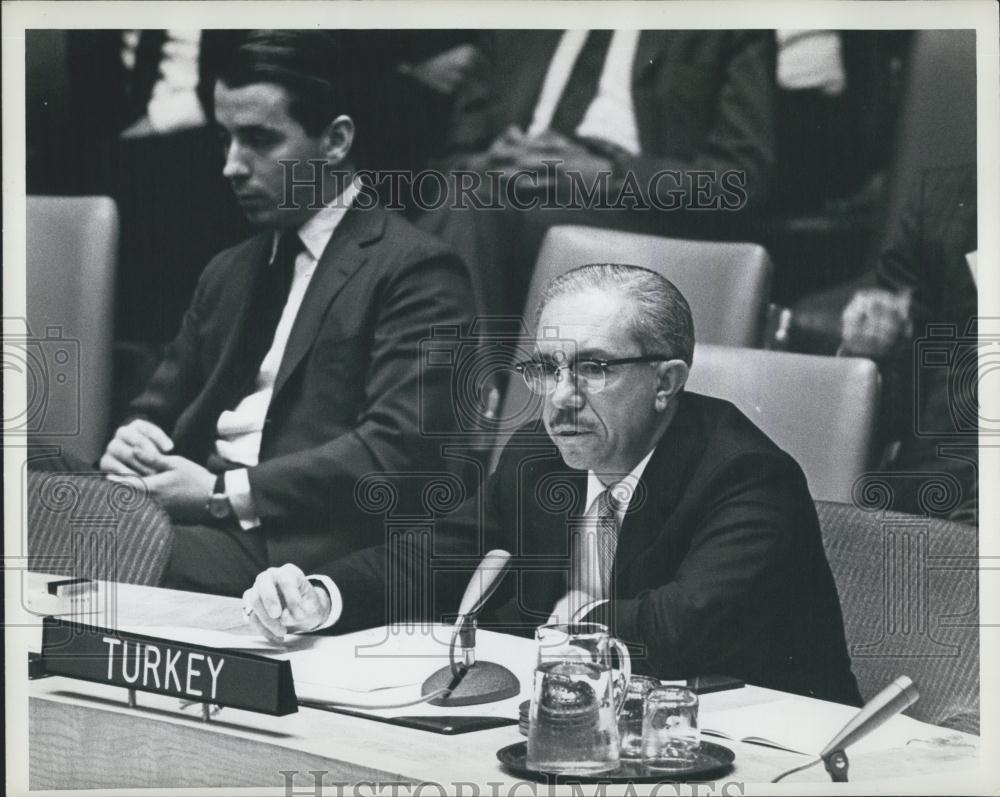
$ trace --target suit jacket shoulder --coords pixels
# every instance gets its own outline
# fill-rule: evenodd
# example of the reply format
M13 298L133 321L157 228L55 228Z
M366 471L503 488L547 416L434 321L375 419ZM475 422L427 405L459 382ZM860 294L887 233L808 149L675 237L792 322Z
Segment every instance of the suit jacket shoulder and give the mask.
M373 207L351 209L334 232L328 247L345 237L353 239L362 247L374 246L378 256L368 260L366 266L390 273L402 269L407 265L437 258L452 258L458 260L452 249L439 239L417 228L401 215L377 205ZM210 286L237 276L248 268L248 264L259 262L270 255L272 232L264 231L218 253L207 265L202 273L202 281Z
M227 280L248 269L250 264L262 261L269 257L272 238L272 232L259 232L251 237L217 253L208 263L202 272L200 280L210 285Z
M697 423L703 431L705 438L704 456L728 458L749 454L765 454L782 457L789 457L784 451L740 410L729 401L688 391L684 392L682 400L686 411L690 417L683 422Z
M408 264L439 258L459 260L454 251L440 239L416 227L400 214L377 207L370 210L352 211L373 215L373 226L381 226L382 232L378 241L379 251L383 256L383 265L389 269L401 268Z

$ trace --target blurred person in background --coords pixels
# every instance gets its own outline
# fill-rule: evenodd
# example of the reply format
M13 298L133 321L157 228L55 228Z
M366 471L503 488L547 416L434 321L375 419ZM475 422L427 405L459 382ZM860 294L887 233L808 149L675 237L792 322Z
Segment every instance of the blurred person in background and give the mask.
M916 514L939 513L921 497L921 487L936 474L944 474L951 494L957 485L958 494L945 513L950 519L973 523L978 520L978 440L975 432L978 419L978 385L976 348L977 286L977 232L976 165L966 165L928 169L921 175L916 191L877 266L878 287L858 291L842 313L842 352L872 358L881 364L883 376L884 427L891 447L886 469L906 476L893 482L893 509ZM939 350L937 356L924 356L923 349L929 345Z
M451 243L469 263L482 312L520 313L536 254L545 231L554 224L582 224L698 238L736 237L745 234L749 220L768 194L774 158L775 47L773 31L504 30L486 33L481 44L482 56L459 88L443 168L503 175L499 185L486 180L480 194L490 208L485 211L444 207L428 213L417 223ZM520 208L506 196L506 181L516 181L517 196L527 203L532 195L546 197L554 186L557 207ZM573 181L586 192L597 185L596 198L576 202L566 191ZM556 162L554 185L544 161Z

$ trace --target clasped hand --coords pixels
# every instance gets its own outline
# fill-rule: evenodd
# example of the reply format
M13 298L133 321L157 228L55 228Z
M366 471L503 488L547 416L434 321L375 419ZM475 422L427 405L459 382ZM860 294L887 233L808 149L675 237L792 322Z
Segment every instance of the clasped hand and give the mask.
M909 292L894 293L883 289L867 289L857 292L842 314L842 344L845 351L851 354L876 358L885 357L901 342L912 335L911 296Z
M538 175L541 186L547 173L544 161L554 161L557 176L561 177L568 172L573 172L589 182L602 172L610 173L614 167L610 159L594 153L581 143L552 130L547 130L535 135L528 135L515 126L511 126L495 139L488 150L470 157L467 166L477 171L501 170L509 178L518 173L530 173Z
M302 633L314 630L327 620L331 611L331 598L325 589L310 582L300 568L290 563L282 566L269 568L258 575L253 586L246 590L243 596L245 617L252 627L269 639L281 641L286 633Z
M201 522L208 519L206 504L217 477L200 465L184 457L170 454L173 449L173 442L166 433L153 423L142 419L136 419L118 429L101 459L100 467L111 480L126 481L136 478L140 479L147 490L168 513L172 520L180 522Z

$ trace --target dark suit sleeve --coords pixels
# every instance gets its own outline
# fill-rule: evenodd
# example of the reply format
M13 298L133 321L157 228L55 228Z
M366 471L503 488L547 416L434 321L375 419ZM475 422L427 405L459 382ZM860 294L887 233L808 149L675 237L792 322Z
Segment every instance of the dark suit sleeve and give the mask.
M432 536L426 529L414 528L395 535L391 542L353 552L330 563L321 571L332 579L341 593L343 607L341 618L327 633L345 633L361 629L410 622L452 622L472 563L472 541L460 534L436 532ZM455 570L456 556L465 565Z
M432 528L412 528L395 535L384 544L370 547L329 562L320 572L332 579L340 591L343 602L343 612L339 621L329 629L329 633L343 633L359 629L411 621L452 622L467 584L486 550L497 545L495 498L498 487L496 476L490 476L482 492L467 499L456 510L438 518ZM510 598L513 580L508 573L491 603Z
M916 316L926 318L929 312L933 291L932 281L934 276L924 265L926 256L922 232L924 228L924 201L925 191L922 184L921 189L913 194L907 202L900 220L893 232L889 244L883 252L876 267L876 272L880 285L894 291L912 290L914 303L911 309Z
M613 601L595 609L587 618L608 624L622 640L645 647L645 655L653 671L661 678L684 677L690 674L718 672L712 664L725 660L738 650L754 650L767 642L760 629L773 619L767 607L785 605L778 597L792 582L796 568L808 573L808 562L797 562L796 536L807 537L807 529L798 528L804 523L817 521L801 472L788 457L747 453L726 463L712 476L706 495L714 496L704 514L673 580L630 599ZM762 607L757 617L748 607Z
M723 48L722 83L713 109L690 107L687 112L698 114L709 113L711 119L703 144L687 157L644 153L636 157L623 153L615 159L618 178L630 172L637 178L640 189L646 190L655 174L667 171L703 171L712 176L706 179L705 187L713 198L723 193L728 201L735 201L734 185L721 177L724 173L733 172L741 175L750 204L755 205L766 195L776 156L775 122L777 90L776 81L776 48L773 31L741 31L727 34L728 46ZM677 184L665 179L657 187L662 202L667 192ZM662 141L656 149L661 152L675 151L671 141ZM707 96L692 96L689 102L707 102ZM686 112L678 102L677 112Z
M384 544L370 547L329 562L319 572L332 578L341 593L344 608L341 618L328 633L340 633L399 622L413 621L452 622L466 587L485 553L495 547L514 552L516 543L511 526L504 523L502 495L504 490L503 475L511 469L503 464L483 482L482 488L452 511L437 517L431 530L425 527L406 530ZM508 571L481 616L480 626L495 621L494 613L514 595L515 574ZM509 453L504 451L503 462L510 459Z
M421 433L421 420L442 429L441 413L451 413L452 395L450 368L420 368L420 345L436 325L454 325L467 331L473 304L467 271L455 256L440 251L415 253L393 275L377 300L377 314L373 321L362 403L353 427L336 438L316 442L314 447L271 458L247 470L256 511L263 520L320 522L330 527L332 518L359 517L354 491L360 477L377 472L389 477L418 471L431 472L442 468L439 440ZM351 523L337 523L336 533L351 533Z

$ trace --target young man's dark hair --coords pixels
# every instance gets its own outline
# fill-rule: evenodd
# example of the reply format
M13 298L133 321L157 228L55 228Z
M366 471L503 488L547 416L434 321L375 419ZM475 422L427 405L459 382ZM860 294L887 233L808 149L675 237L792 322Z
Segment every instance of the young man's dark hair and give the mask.
M217 79L232 89L258 83L271 83L281 86L291 95L290 114L312 136L318 135L339 113L353 116L357 102L358 71L355 59L349 58L347 45L342 36L332 31L263 30L248 32L242 42L235 47L217 74Z

